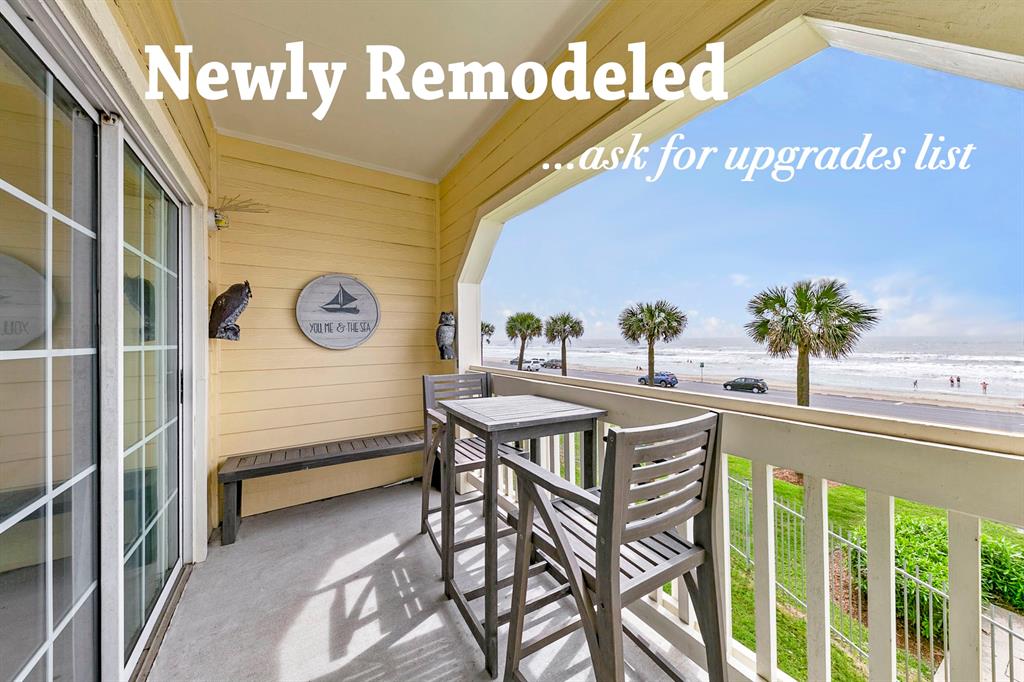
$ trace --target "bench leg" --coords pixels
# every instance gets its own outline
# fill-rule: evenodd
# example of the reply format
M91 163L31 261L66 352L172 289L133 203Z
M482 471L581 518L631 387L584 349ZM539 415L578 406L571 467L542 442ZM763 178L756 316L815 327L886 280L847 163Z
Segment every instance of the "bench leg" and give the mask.
M221 545L228 545L235 542L240 521L242 489L242 481L224 483L224 490L221 541Z

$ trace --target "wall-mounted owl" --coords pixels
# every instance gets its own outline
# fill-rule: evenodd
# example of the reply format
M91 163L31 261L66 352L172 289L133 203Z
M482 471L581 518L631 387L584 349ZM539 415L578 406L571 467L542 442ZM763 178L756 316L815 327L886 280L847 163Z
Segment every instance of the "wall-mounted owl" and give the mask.
M445 360L450 360L455 358L454 346L456 333L455 320L455 316L453 312L441 312L435 336L440 355L440 359Z
M209 338L214 339L238 340L240 336L240 329L235 323L247 306L252 296L252 292L248 280L243 283L237 283L232 285L214 300L211 310L209 325Z

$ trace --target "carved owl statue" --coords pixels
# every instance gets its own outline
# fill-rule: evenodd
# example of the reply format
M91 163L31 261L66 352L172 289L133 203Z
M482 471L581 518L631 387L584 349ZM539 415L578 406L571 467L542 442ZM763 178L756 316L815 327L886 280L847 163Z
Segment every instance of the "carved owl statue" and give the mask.
M240 328L235 323L247 306L252 296L252 292L248 280L243 283L235 283L217 297L212 304L209 325L209 338L214 339L239 340L240 335Z
M435 336L437 345L440 352L440 359L445 360L455 359L454 346L456 332L455 321L455 316L453 312L441 312Z

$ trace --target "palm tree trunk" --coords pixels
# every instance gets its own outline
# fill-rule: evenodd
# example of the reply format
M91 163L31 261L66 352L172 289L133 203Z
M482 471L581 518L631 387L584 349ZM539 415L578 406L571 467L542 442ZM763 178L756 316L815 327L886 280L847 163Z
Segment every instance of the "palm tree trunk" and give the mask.
M654 386L654 377L655 373L654 366L654 360L655 356L654 351L654 341L649 339L648 344L648 386Z
M561 342L561 372L562 376L567 376L567 350L566 346L567 342L564 337Z
M480 341L480 364L483 365L483 360L484 340L484 336L485 335L481 334Z
M526 339L521 336L521 345L518 357L518 370L521 371L523 367Z
M798 346L797 373L797 404L800 406L810 406L809 372L809 353L807 347Z

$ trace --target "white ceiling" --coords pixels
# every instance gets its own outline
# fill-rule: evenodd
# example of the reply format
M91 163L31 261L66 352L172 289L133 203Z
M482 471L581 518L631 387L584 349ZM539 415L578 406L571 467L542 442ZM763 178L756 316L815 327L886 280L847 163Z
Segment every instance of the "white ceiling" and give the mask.
M285 101L282 88L278 101L240 101L232 83L229 98L207 103L215 124L221 132L431 181L441 178L502 113L510 101L393 100L371 101L364 98L370 81L366 44L398 45L406 55L405 85L413 68L421 62L494 61L504 64L508 73L522 61L549 62L596 12L604 0L290 0L177 0L173 1L187 41L194 46L192 69L208 61L288 62L284 43L304 40L306 61L343 61L349 63L336 98L323 122L310 116L320 100L307 70L306 86L310 100Z

